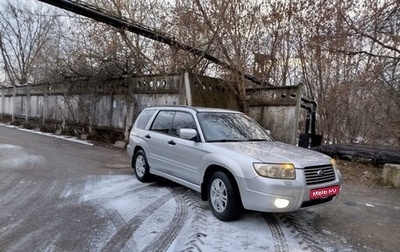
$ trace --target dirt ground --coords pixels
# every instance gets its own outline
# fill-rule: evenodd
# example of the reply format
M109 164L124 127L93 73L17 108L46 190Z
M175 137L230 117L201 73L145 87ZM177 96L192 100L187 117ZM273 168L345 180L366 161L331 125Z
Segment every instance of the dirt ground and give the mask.
M337 201L326 207L320 208L317 212L321 218L316 225L322 230L326 229L334 232L345 239L351 244L355 251L364 251L368 252L377 251L399 251L400 243L400 189L383 184L382 177L383 165L370 163L370 162L338 160L338 165L343 177L343 182L340 196Z

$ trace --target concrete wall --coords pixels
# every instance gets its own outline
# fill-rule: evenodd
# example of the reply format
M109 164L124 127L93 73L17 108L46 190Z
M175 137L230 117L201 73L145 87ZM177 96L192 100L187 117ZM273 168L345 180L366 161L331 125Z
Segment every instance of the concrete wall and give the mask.
M292 144L297 144L298 126L300 112L301 98L303 90L303 85L299 86L267 87L247 89L246 91L248 104L248 114L261 124L265 128L271 131L276 140Z
M182 74L175 75L155 76L136 78L130 78L119 80L114 80L104 83L95 83L85 82L69 84L37 85L30 86L30 95L27 95L27 86L20 86L16 88L16 95L13 97L14 87L0 88L0 115L13 115L19 117L25 118L27 113L27 106L29 106L29 110L28 118L35 119L84 124L88 124L97 127L120 129L124 129L131 126L131 120L126 120L130 115L135 116L145 107L153 105L180 104L185 101L185 91L181 92L182 80Z
M190 76L190 80L191 106L217 107L218 108L239 109L238 106L236 93L229 83L222 80L209 77L205 76L196 76L192 74Z
M27 104L29 108L29 118L86 124L92 125L96 127L106 127L125 130L130 128L132 123L143 108L158 105L185 105L236 108L236 93L228 89L228 84L218 79L190 74L186 72L161 76L157 75L113 80L102 83L90 82L78 82L63 84L41 85L23 86L16 87L15 103L13 106L13 98L14 87L0 88L0 114L11 115L15 106L14 115L20 117L25 117L27 112ZM26 95L29 89L30 95ZM185 84L185 75L187 78Z
M0 111L2 111L2 113L7 114L12 114L12 107L13 101L13 97L2 97L2 102L0 102Z
M160 76L131 77L100 82L88 81L47 85L22 86L15 88L9 87L0 89L0 115L11 115L15 106L14 115L25 118L29 104L29 118L36 118L44 121L49 120L82 124L94 127L109 128L123 130L126 138L133 122L143 108L156 105L184 105L227 108L239 110L238 101L234 88L228 83L220 79L196 75L187 72ZM298 124L302 86L291 86L289 87L268 87L247 89L248 114L255 119L265 128L272 131L276 139L287 143L296 144L298 132ZM13 103L13 92L16 92L14 106ZM31 95L26 95L29 90Z
M397 188L400 188L400 165L398 164L385 164L383 170L382 176L383 182L384 184L393 186Z

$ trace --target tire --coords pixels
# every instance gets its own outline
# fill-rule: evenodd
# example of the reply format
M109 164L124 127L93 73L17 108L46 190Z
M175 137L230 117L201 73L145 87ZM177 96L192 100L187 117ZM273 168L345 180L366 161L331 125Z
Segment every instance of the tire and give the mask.
M140 150L135 153L135 154L132 161L132 167L135 171L136 178L140 181L143 182L149 182L151 179L151 175L149 171L149 167L146 156L145 152L142 150Z
M238 219L242 213L243 207L241 202L240 195L235 182L230 179L224 172L218 171L212 175L208 185L208 203L211 210L215 217L222 221L232 221Z

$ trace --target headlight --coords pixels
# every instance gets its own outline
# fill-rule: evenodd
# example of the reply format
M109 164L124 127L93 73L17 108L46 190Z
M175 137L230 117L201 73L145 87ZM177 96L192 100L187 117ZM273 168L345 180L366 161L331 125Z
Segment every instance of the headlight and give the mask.
M331 159L330 162L332 166L336 169L338 169L338 167L337 163L335 159Z
M337 163L335 159L331 159L330 161L332 165L332 166L336 171L338 174L339 178L341 178L341 173L338 167Z
M270 178L285 179L290 179L294 180L296 177L295 171L295 167L291 164L278 164L258 163L253 163L253 166L256 172L261 176Z

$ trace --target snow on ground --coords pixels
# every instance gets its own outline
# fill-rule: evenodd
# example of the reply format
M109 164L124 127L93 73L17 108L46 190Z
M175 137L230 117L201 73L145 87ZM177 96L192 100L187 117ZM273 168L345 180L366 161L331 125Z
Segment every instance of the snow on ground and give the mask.
M255 213L246 215L237 222L223 222L216 219L211 213L206 203L202 202L198 194L190 190L184 190L181 197L188 197L179 202L168 187L160 187L157 183L149 184L143 184L130 175L112 175L99 178L89 178L81 200L96 205L99 210L121 216L126 224L139 216L143 217L139 226L127 228L132 230L132 237L125 243L123 251L143 251L148 246L152 244L161 236L163 231L168 229L171 225L178 208L185 208L179 212L176 221L184 222L175 230L168 230L172 232L177 232L176 236L166 249L170 251L179 251L197 247L202 251L267 251L273 249L272 237L268 227L260 214ZM114 225L110 225L110 231L120 228L121 223ZM162 201L157 206L153 206L157 201Z
M4 126L10 128L14 128L18 130L28 132L37 134L56 138L61 139L68 141L74 142L86 145L93 145L93 144L85 140L82 140L75 137L59 135L38 131L21 128L17 126L9 125L0 123L0 126Z
M99 212L107 214L112 221L105 232L112 236L104 239L102 244L96 244L97 248L106 248L111 244L119 244L120 251L155 251L162 250L170 252L179 251L297 251L351 251L339 244L324 244L323 238L324 234L310 238L312 233L308 236L285 225L273 216L266 218L264 214L256 212L245 212L240 220L232 222L223 222L216 219L212 214L206 202L201 201L199 193L174 185L165 184L157 182L146 184L140 183L133 175L107 175L107 176L88 178L80 201L96 206ZM116 234L125 233L125 238L121 240Z
M27 154L23 149L22 147L8 144L4 144L0 143L0 167L5 168L23 167L22 166L28 167L34 164L44 162L44 158L40 156Z

